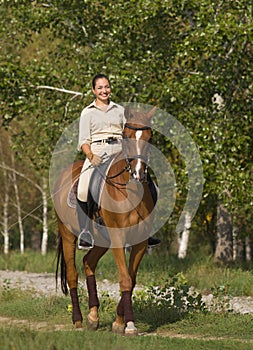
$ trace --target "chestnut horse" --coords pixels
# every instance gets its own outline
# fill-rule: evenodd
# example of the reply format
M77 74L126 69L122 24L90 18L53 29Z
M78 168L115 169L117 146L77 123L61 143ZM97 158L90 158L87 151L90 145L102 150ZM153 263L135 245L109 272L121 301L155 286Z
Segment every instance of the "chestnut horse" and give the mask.
M95 245L83 258L84 269L88 293L89 313L86 320L88 329L97 330L99 323L99 317L98 313L99 303L95 275L97 263L109 248L112 250L118 271L121 296L116 312L116 318L112 325L112 332L128 335L137 335L137 330L134 323L132 303L132 293L135 286L138 267L147 249L147 242L153 221L154 203L147 180L147 167L150 149L150 142L152 137L151 120L156 108L146 113L133 111L126 107L125 112L126 121L123 132L122 151L115 155L110 164L108 172L104 176L105 180L100 198L99 214L107 233L107 237L103 236L97 226L93 224L93 230ZM70 207L67 203L67 199L71 186L79 176L83 165L83 161L78 161L62 172L56 183L54 195L54 203L58 224L59 233L58 238L58 257L56 275L57 279L59 265L61 269L61 287L64 294L70 293L72 305L72 320L76 328L82 328L83 319L80 309L77 290L78 284L78 276L75 263L76 244L79 228L75 209ZM131 245L129 261L127 265L125 247Z

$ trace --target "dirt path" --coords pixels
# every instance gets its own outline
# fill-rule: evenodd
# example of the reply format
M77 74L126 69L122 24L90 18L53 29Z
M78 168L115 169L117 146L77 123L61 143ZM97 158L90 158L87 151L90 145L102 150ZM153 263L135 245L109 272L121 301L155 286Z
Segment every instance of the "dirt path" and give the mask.
M58 280L58 287L56 292L56 286L55 275L52 273L30 273L23 271L16 271L0 270L0 288L18 288L22 290L31 290L35 293L45 295L56 295L63 296L60 287ZM235 297L230 300L231 307L236 313L245 314L249 313L253 314L253 297ZM107 280L103 280L102 282L98 282L98 293L100 294L103 292L108 292L109 295L117 300L119 297L119 287L118 283L112 283ZM212 295L204 296L204 300L207 304L212 300ZM86 285L84 279L79 278L79 282L84 289L86 289ZM140 286L136 286L135 290L140 290L143 288Z
M30 273L23 271L18 271L0 270L0 288L17 288L23 290L29 290L34 292L39 295L49 295L47 296L57 295L62 296L60 285L60 277L57 286L57 291L56 286L55 274L51 273ZM105 279L101 282L98 282L98 292L108 292L110 296L115 297L115 299L119 297L119 287L118 283L112 283ZM79 277L79 284L86 290L86 285L85 280ZM141 289L139 286L137 289Z

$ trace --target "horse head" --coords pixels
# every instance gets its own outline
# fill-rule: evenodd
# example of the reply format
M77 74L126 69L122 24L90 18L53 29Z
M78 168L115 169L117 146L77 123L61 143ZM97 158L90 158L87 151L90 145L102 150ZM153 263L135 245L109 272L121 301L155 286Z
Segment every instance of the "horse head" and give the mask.
M126 122L124 127L123 136L123 150L125 159L127 163L130 174L132 179L139 182L142 182L146 180L146 176L147 168L149 162L150 150L150 144L152 139L152 135L151 120L157 108L156 106L148 112L140 112L135 110L131 110L128 106L125 109L125 114Z

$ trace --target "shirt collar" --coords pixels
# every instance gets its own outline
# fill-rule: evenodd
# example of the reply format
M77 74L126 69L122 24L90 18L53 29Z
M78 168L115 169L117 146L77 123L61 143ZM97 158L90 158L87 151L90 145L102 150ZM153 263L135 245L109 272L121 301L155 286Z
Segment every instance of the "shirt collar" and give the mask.
M117 107L117 104L110 100L107 111L115 107ZM96 105L96 101L94 100L91 104L86 107L89 108L95 108L99 109Z

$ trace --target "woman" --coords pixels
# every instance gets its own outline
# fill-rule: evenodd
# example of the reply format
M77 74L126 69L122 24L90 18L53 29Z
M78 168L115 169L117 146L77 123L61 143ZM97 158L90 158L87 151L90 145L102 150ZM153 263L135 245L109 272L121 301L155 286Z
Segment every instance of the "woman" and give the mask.
M79 180L77 192L77 213L81 232L78 238L78 245L79 249L89 249L93 247L94 242L93 237L89 229L88 224L89 220L86 220L88 212L87 200L89 183L94 167L99 165L111 155L121 151L122 147L122 133L125 121L124 112L124 108L110 100L111 88L109 78L103 74L97 74L92 81L92 91L95 96L95 100L90 105L83 109L80 119L79 128L79 138L78 149L86 155L86 159L83 166ZM161 241L150 237L149 242L150 245L157 245Z

